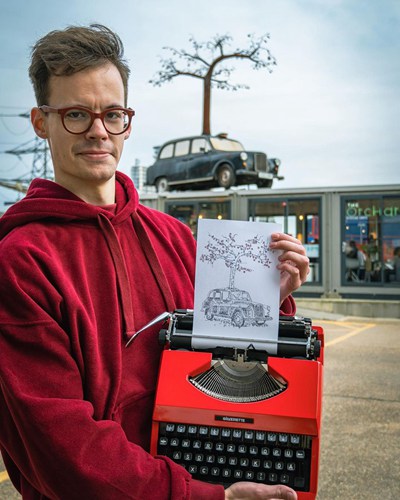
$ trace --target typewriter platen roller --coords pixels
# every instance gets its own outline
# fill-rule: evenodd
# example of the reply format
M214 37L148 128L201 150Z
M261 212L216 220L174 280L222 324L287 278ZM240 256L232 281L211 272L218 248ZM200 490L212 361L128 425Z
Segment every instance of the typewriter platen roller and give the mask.
M196 350L192 348L193 310L178 310L171 314L166 313L152 322L164 321L160 334L160 342L166 346L162 357L152 425L151 454L166 455L187 469L194 478L227 486L238 481L252 481L270 484L286 484L297 491L299 499L315 499L317 490L322 390L323 355L323 330L318 327L313 327L309 319L294 317L280 317L276 354L270 354L268 347L263 351L255 350L250 342L246 349L234 348L235 337L232 338L232 348L216 346L212 349Z

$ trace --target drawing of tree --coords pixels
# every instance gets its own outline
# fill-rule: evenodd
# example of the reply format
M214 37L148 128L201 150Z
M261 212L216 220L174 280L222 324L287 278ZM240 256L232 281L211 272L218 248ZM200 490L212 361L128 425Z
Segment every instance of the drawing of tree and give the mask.
M237 242L237 235L230 233L226 236L219 237L213 234L209 234L210 239L204 248L205 252L200 257L200 261L212 264L220 259L224 261L225 265L230 269L229 282L229 289L235 288L235 280L236 272L241 272L246 273L254 270L244 263L249 260L260 264L265 267L270 268L272 261L268 258L269 250L268 245L264 238L258 235L246 240L242 243Z

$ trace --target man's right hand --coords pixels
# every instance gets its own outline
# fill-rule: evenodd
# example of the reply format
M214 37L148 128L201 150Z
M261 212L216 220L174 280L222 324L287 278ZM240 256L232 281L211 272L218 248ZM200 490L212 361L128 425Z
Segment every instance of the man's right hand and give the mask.
M297 500L297 495L295 491L288 487L283 485L268 485L249 482L239 482L232 485L225 490L225 500Z

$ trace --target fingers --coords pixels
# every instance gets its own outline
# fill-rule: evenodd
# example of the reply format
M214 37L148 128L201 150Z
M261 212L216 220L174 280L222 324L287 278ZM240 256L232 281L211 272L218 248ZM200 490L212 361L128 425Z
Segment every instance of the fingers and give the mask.
M282 253L279 258L280 263L277 268L282 272L287 271L292 278L293 282L299 286L304 283L309 272L309 261L304 247L298 239L292 236L282 233L273 233L271 236L272 240L269 247L273 250L282 250Z
M239 482L232 485L225 490L225 499L228 500L296 500L297 498L295 491L288 487L283 485L269 485L246 482Z

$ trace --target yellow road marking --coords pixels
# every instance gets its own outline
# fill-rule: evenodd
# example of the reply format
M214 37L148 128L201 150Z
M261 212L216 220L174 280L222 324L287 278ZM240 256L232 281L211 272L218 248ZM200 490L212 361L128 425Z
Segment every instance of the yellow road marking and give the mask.
M356 329L348 333L334 339L326 343L325 342L325 347L331 346L346 340L366 330L375 326L375 324L371 323L370 323Z
M9 479L9 477L6 471L2 471L4 472L0 472L0 483L1 483Z

